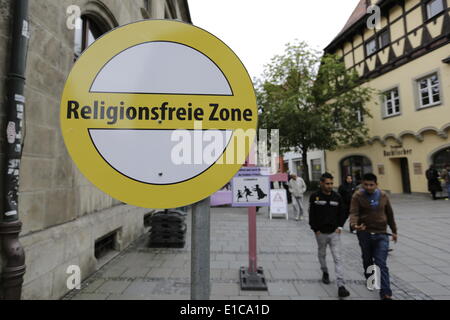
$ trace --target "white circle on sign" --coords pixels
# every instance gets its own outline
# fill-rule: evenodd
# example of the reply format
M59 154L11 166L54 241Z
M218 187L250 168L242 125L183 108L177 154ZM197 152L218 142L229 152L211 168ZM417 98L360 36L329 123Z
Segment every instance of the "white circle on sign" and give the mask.
M126 49L111 59L99 73L91 88L91 92L139 93L154 94L177 94L200 95L219 95L228 96L232 95L232 91L226 78L218 67L210 59L200 52L188 46L172 42L148 42ZM195 77L196 81L191 81Z

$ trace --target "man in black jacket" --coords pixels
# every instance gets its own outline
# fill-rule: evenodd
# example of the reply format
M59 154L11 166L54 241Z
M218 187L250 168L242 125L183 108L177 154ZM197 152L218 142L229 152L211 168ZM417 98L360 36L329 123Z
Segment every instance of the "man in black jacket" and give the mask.
M322 175L320 182L320 190L312 194L310 198L309 217L309 222L312 230L314 231L318 245L318 254L319 260L323 274L322 281L326 284L330 283L328 270L326 262L326 249L329 244L333 257L335 266L336 280L338 288L338 293L339 297L348 297L350 294L346 288L343 273L343 268L341 256L341 246L340 235L346 219L345 205L340 195L333 191L333 175L326 173Z

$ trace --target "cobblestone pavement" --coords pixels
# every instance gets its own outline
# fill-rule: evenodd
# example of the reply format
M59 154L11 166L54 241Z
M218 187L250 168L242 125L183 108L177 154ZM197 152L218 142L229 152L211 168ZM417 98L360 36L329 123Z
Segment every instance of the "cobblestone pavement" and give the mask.
M295 300L318 300L337 299L337 290L334 280L334 266L329 249L326 255L332 283L326 286L320 282L321 274L316 252L317 248L314 236L310 230L307 221L296 222L291 215L289 220L277 218L269 221L267 209L260 210L257 217L258 239L258 265L263 267L268 286L268 292L255 292L241 291L239 284L239 267L248 265L248 222L246 209L212 208L211 213L211 299L228 300L268 300L272 299ZM433 201L424 196L394 195L392 201L399 230L399 242L391 245L392 250L388 260L391 276L391 283L395 299L422 300L450 300L450 201ZM146 236L142 237L126 250L113 259L84 282L81 290L69 293L64 299L106 299L111 300L134 299L169 299L174 300L190 298L190 233L188 230L186 247L182 249L146 249ZM364 300L378 299L378 293L367 291L363 278L360 251L356 236L344 230L342 238L346 285L352 295L347 299ZM186 221L190 231L190 213Z

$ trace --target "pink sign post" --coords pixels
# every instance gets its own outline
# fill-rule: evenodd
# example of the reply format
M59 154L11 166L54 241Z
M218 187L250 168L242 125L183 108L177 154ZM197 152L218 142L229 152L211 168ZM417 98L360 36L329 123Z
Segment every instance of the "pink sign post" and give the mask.
M249 256L249 264L248 268L244 267L241 267L240 274L240 278L241 290L248 291L266 291L268 290L264 274L263 267L258 267L257 260L257 223L256 219L257 207L248 207L248 224L249 230L248 234ZM279 181L281 182L289 180L287 174L277 174L270 177L270 182ZM255 167L255 152L252 151L246 163L246 167Z

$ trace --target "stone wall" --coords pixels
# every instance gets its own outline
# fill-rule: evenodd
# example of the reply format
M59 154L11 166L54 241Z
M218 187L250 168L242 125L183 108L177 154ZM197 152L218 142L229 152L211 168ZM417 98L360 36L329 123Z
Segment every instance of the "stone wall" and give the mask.
M78 5L83 13L96 14L110 28L143 19L141 8L146 5L144 0L105 0L101 1L75 0L29 0L31 38L28 52L26 89L25 140L20 174L19 213L23 225L21 240L25 250L27 270L23 290L23 299L58 299L66 293L67 265L80 265L83 279L96 270L97 264L94 255L94 241L114 230L120 230L120 247L124 247L143 233L143 216L148 210L125 205L103 193L90 183L78 170L68 155L59 128L59 104L66 78L74 62L74 31L67 28L66 23L67 19L66 10L69 5ZM4 88L9 46L10 0L0 0L0 112L1 132L5 132ZM149 2L149 11L152 18L165 18L168 0L154 0ZM186 18L189 12L183 7L184 1L174 1L177 11ZM0 137L0 156L3 164L3 133ZM2 183L0 183L0 194L3 195Z
M94 242L100 236L118 230L117 249L121 250L128 246L137 236L142 234L144 230L143 223L143 216L149 209L139 209L129 206L118 206L94 214L86 215L69 223L47 229L41 232L31 234L21 238L21 242L25 249L27 269L24 279L22 299L58 299L68 291L66 283L69 275L66 273L69 266L75 265L80 267L83 280L94 272L98 266L94 254Z

